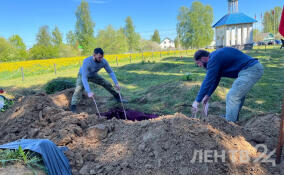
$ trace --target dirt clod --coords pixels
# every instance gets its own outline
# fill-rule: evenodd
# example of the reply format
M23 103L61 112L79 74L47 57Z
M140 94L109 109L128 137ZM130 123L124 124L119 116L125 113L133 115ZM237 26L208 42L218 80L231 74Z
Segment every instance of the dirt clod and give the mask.
M97 124L97 125L91 127L87 129L87 137L90 139L95 139L102 140L106 138L108 133L108 129L105 125L101 124Z

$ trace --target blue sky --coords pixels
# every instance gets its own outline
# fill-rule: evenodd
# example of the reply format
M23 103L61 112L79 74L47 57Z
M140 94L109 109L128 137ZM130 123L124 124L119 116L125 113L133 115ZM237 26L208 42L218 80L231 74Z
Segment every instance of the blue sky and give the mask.
M176 35L176 28L178 11L181 6L185 6L190 7L192 0L87 0L89 3L91 16L96 25L95 26L95 36L98 30L103 29L109 24L113 25L116 29L125 25L125 20L127 16L131 16L137 32L144 38L149 40L155 29L159 30L161 38L168 37L174 39ZM35 42L36 35L40 26L48 25L51 32L55 26L58 26L65 39L65 34L70 30L74 31L76 21L75 12L80 3L80 0L0 0L0 36L7 38L14 34L17 34L21 36L28 47L32 47ZM239 0L239 11L244 13L251 17L257 16L257 20L260 20L260 14L277 6L283 7L284 3L284 0ZM200 2L212 6L214 14L214 23L218 21L221 17L227 13L227 0L199 0Z

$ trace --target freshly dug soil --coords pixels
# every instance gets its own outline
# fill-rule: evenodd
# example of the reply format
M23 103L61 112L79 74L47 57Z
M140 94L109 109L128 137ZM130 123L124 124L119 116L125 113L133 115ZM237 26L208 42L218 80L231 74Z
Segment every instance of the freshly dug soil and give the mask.
M157 175L174 174L179 174L183 175L194 174L284 174L284 163L274 167L269 163L243 163L238 155L235 159L229 153L230 150L235 150L239 152L243 150L247 151L250 158L253 159L258 158L260 153L253 147L257 144L265 144L269 147L269 152L273 150L277 144L280 121L280 116L274 114L263 116L258 116L248 121L243 127L229 122L217 116L210 116L204 119L193 119L179 113L147 120L139 121L121 120L114 118L108 120L107 117L99 118L96 114L91 100L86 99L81 102L78 107L80 110L89 108L90 113L85 113L75 114L67 110L72 94L72 90L67 90L54 95L38 94L30 96L19 98L13 107L3 113L0 114L0 144L14 141L23 138L45 138L51 140L60 146L66 146L70 149L65 153L70 162L73 174L153 174ZM220 159L215 161L213 157L215 151L220 155L224 149L226 158L224 163ZM198 155L195 162L193 162L195 151L202 151L204 159L200 162ZM209 158L212 162L205 163L204 158L205 150L209 150ZM98 101L104 101L104 99L98 99ZM103 110L107 112L108 108Z

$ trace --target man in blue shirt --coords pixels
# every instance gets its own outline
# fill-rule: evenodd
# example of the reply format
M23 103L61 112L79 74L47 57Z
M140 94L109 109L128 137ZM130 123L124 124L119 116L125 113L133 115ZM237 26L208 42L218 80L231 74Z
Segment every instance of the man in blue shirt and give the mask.
M118 93L116 92L111 84L102 77L98 75L98 71L102 68L104 68L108 74L109 74L113 81L117 90L120 90L120 87L113 71L109 65L106 59L103 58L104 54L104 51L100 48L95 48L93 56L84 59L83 64L79 71L78 76L76 83L76 87L71 101L71 110L76 113L76 106L80 100L82 96L83 87L84 88L89 98L93 98L94 94L91 90L88 81L90 81L94 83L102 86L113 95L115 99L119 102L120 102L120 98Z
M234 122L238 121L239 114L244 102L246 94L261 77L263 73L263 67L259 61L245 54L237 49L233 48L226 47L217 50L211 53L204 50L199 50L194 54L195 61L198 66L206 69L207 71L205 79L204 79L198 94L195 100L192 105L192 111L196 112L199 104L201 101L204 105L209 101L210 97L217 87L220 81L221 77L237 78L232 85L232 87L229 91L226 98L226 120Z

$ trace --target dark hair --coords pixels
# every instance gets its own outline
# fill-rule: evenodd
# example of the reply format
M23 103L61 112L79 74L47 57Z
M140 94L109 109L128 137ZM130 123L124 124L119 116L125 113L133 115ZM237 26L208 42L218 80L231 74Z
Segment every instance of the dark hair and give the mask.
M94 50L94 54L99 54L104 55L104 52L102 48L95 48Z
M209 52L205 50L200 50L196 51L194 55L194 59L197 60L201 59L201 57L205 57L209 56L210 52Z

